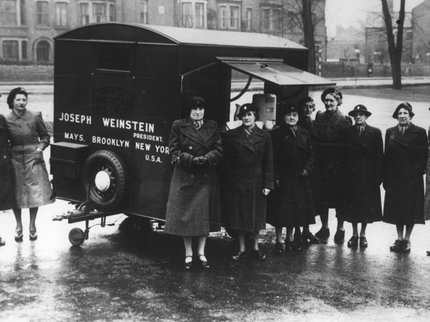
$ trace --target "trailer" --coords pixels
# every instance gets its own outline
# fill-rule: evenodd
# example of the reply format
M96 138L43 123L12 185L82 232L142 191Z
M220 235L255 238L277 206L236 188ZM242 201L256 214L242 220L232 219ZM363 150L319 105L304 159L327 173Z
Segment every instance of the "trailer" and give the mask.
M85 232L77 228L71 230L69 238L73 245L79 245L88 237L89 221L100 217L103 226L107 216L120 213L160 221L164 221L172 167L168 143L170 128L173 121L183 116L184 99L192 95L203 96L208 104L204 114L215 121L225 130L234 123L234 102L248 90L252 80L258 79L265 84L258 98L263 117L262 124L268 127L277 120L276 102L284 100L295 104L308 93L308 86L332 85L331 81L306 72L308 49L287 39L264 34L181 28L140 24L104 23L84 26L64 33L55 38L54 93L54 142L51 147L51 166L52 182L57 198L67 200L75 204L75 209L62 216L72 222L86 221ZM241 75L240 91L232 93L232 80Z

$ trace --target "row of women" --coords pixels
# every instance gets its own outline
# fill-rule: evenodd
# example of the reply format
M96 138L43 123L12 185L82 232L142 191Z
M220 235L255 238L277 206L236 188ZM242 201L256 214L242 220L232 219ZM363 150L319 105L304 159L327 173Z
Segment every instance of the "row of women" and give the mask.
M239 115L242 125L221 135L216 122L204 117L206 103L202 97L192 97L187 105L187 117L174 122L170 133L170 149L174 168L168 198L165 232L183 237L185 248L185 269L191 269L194 257L202 268L210 268L205 253L206 238L210 231L219 230L220 212L223 217L222 221L237 238L238 246L232 257L233 261L251 258L265 261L266 255L259 250L258 242L260 230L264 229L267 221L275 227L276 232L275 255L299 249L302 243L326 243L330 234L328 226L328 208L335 208L338 222L334 242L341 245L345 239L344 220L352 223L353 233L347 244L352 248L365 248L369 245L366 236L367 224L381 220L396 226L398 236L390 250L397 252L409 252L411 248L410 238L414 225L424 223L424 195L423 176L428 158L428 142L425 130L413 124L411 120L414 115L411 105L407 102L399 104L392 115L399 123L386 131L384 153L381 130L367 124L367 119L372 113L363 105L358 105L346 116L337 109L342 104L342 93L336 88L328 88L320 95L326 110L317 113L315 120L311 117L316 105L309 96L302 101L299 107L280 103L283 118L281 124L269 132L256 126L259 111L251 103L240 106ZM314 236L309 230L309 225L314 224L316 214L321 217L322 228ZM383 216L381 204L380 188L381 182L386 192ZM193 257L192 237L197 237L197 255ZM286 226L286 239L282 243L282 228Z
M43 150L49 145L50 137L44 122L40 113L35 113L26 109L28 96L27 90L17 86L10 92L7 98L7 103L11 111L6 117L0 114L0 171L1 175L0 194L0 210L13 209L16 221L15 242L23 242L23 228L21 216L22 208L28 208L30 216L29 225L29 239L33 241L38 238L36 224L36 218L39 207L54 202L55 198L51 187L43 156ZM5 241L0 237L0 246L5 245Z

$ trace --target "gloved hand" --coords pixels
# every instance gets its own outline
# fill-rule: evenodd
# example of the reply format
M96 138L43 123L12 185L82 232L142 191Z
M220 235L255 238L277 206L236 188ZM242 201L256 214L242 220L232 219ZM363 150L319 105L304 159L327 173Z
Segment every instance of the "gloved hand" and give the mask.
M193 161L193 164L200 166L205 165L209 163L209 159L205 156L201 156L197 157L194 157L192 163Z

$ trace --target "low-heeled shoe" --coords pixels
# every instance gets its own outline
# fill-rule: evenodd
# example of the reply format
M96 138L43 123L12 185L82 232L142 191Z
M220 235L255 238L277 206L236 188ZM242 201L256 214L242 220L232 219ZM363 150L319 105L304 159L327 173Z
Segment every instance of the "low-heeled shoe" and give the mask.
M330 237L330 232L329 228L326 228L322 227L315 235L320 241L322 243L326 244L328 241L329 235Z
M334 238L334 242L337 244L342 244L344 243L345 231L343 230L337 230L337 232L335 234Z
M358 247L358 237L354 236L352 236L348 242L347 245L350 248L354 248L354 249Z
M390 246L390 251L397 252L401 251L400 250L401 242L403 241L399 240L395 240L395 243L394 241L393 245Z
M366 238L367 237L360 237L359 240L360 248L367 248L368 246L368 242Z

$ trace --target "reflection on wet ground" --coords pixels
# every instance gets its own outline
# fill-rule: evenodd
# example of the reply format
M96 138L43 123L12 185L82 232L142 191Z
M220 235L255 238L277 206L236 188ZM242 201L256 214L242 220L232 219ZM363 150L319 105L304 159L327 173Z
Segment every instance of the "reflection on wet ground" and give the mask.
M117 225L128 218L122 215L109 217L108 222L116 222L115 226L91 228L89 239L79 248L71 247L67 239L67 233L73 227L64 222L52 223L48 215L39 217L39 239L32 243L27 238L21 243L14 243L13 232L6 232L5 227L14 227L14 220L9 212L0 215L1 232L7 243L0 251L0 320L161 320L225 321L230 320L345 320L365 319L370 321L382 318L392 320L425 320L430 318L430 280L428 270L430 258L425 256L426 229L422 226L417 228L413 237L412 251L410 255L389 253L388 247L394 239L394 228L389 225L378 223L369 226L369 248L363 251L335 245L331 240L328 245L313 245L299 253L292 253L276 258L272 253L274 230L269 228L262 239L262 249L268 253L267 262L232 262L230 258L233 242L224 233L208 239L207 252L212 268L208 271L196 268L189 272L182 270L183 247L180 239L160 232L150 233L130 231L126 221L120 230ZM43 209L48 213L58 211L53 205ZM351 232L347 226L347 237Z

